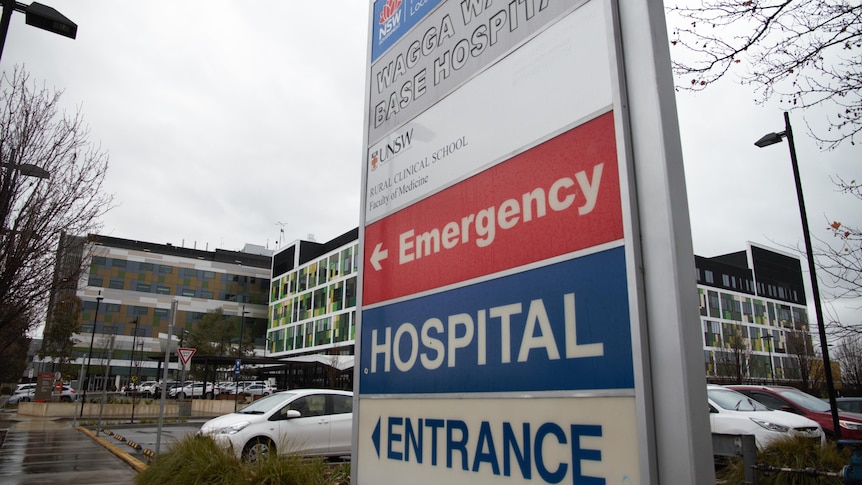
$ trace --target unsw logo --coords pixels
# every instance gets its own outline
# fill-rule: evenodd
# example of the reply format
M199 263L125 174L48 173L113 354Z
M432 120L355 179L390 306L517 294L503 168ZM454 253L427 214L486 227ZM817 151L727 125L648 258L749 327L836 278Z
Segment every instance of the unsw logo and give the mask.
M411 128L393 138L387 143L370 154L370 165L372 170L376 170L379 165L385 162L389 159L397 155L398 153L411 147L413 136L413 129Z
M378 42L383 42L393 33L398 30L402 20L401 9L403 0L387 0L380 14L379 23L380 27L378 33Z

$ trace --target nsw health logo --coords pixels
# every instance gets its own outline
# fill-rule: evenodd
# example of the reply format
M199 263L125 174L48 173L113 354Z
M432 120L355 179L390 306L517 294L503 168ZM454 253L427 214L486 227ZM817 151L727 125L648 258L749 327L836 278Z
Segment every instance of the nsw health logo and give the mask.
M391 35L398 31L401 26L403 18L403 0L387 0L379 15L378 26L378 44L385 42Z

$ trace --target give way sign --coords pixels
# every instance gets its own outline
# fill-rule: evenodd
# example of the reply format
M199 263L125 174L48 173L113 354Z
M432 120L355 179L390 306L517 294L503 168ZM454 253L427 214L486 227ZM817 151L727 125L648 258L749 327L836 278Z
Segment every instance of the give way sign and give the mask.
M196 348L178 348L179 359L184 367L187 365L196 351Z

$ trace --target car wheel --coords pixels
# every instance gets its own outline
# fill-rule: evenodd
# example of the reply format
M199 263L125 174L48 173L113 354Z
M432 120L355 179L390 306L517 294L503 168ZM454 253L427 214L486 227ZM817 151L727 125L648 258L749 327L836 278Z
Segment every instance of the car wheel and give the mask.
M242 456L243 461L255 463L267 457L271 453L276 454L276 449L274 443L266 437L256 437L249 441L243 449Z
M63 402L70 402L73 400L68 396L61 396L60 400Z
M176 398L181 400L186 398L185 394L183 392L180 392L176 394Z
M264 392L263 394L264 396L268 396L270 393L268 392Z
M210 392L206 394L205 398L209 400L213 400L214 398L214 396L212 392Z

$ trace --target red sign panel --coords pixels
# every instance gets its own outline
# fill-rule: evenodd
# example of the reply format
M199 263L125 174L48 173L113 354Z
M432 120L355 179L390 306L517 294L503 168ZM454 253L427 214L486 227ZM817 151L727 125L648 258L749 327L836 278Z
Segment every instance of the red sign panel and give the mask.
M613 113L609 112L366 227L363 304L368 305L456 283L621 239L623 232L619 179Z

